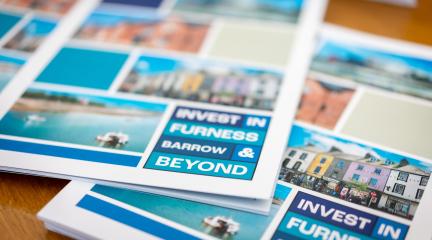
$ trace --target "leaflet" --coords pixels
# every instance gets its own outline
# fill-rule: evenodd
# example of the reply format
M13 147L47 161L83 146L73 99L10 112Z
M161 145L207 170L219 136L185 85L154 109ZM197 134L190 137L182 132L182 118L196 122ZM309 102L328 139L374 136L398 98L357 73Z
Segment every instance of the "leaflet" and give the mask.
M56 33L56 37L45 43L33 57L33 61L18 73L19 79L10 83L10 88L1 95L0 146L0 165L3 170L83 178L128 185L158 187L255 199L269 200L273 192L280 158L297 102L297 98L312 48L314 33L322 16L324 3L316 5L295 1L283 7L276 4L273 12L262 6L258 17L246 16L227 17L214 13L202 15L193 10L176 10L184 0L173 6L174 11L168 11L170 4L161 3L157 11L150 10L146 3L122 4L110 1L99 4L92 1L81 4L82 9L70 13L61 24L69 26ZM268 34L271 43L276 35L292 41L277 49L272 45L264 46L261 40L248 41L247 45L226 40L232 38L232 29L239 27L252 35ZM227 50L242 47L242 52ZM233 2L233 9L243 7ZM262 54L276 58L261 58ZM284 17L289 12L289 20Z
M182 239L227 239L361 239L430 239L432 233L424 222L428 222L431 211L427 203L432 195L428 182L432 165L429 161L413 156L369 144L323 130L297 123L292 130L282 167L271 210L268 216L264 216L195 202L156 195L76 182L70 184L37 215L54 231L68 229L72 236L84 235L94 238L116 238L114 234L124 237L145 238L166 238L174 235ZM64 213L58 214L58 209L65 209Z

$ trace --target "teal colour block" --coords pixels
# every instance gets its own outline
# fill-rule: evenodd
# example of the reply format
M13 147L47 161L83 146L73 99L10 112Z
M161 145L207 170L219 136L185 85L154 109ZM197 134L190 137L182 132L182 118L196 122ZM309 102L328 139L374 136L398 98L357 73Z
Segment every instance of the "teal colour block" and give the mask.
M66 47L60 51L39 76L36 81L40 82L72 86L107 90L115 78L128 57L128 54L111 52L98 50L94 50Z

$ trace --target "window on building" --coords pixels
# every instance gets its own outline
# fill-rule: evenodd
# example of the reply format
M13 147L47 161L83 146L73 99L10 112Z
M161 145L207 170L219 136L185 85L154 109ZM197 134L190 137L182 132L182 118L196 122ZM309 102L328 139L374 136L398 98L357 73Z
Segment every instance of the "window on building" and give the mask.
M327 157L323 157L320 159L320 163L323 164L325 163L327 159L325 158Z
M314 173L319 173L321 170L321 168L322 167L318 166L314 169Z
M362 165L358 165L356 169L357 170L362 171L364 168L364 166Z
M410 173L404 172L399 172L399 174L397 180L398 180L402 181L407 182L409 174Z
M371 178L369 182L369 186L377 186L378 182L379 181L375 178Z
M422 186L426 186L428 182L429 178L429 177L424 176L421 178L420 185Z
M353 174L352 179L354 181L358 182L360 179L360 175L358 174Z
M374 173L377 175L381 175L382 169L376 168L375 167Z
M334 170L330 175L331 178L337 179L338 177L339 172L336 170Z
M299 158L302 160L305 160L307 156L307 153L302 153Z
M291 150L288 155L290 157L294 157L297 151L295 150Z
M294 165L293 168L293 170L298 170L302 164L302 163L297 161Z
M392 192L402 195L403 195L405 189L405 185L396 183L395 184L393 187L393 188Z
M336 164L336 168L341 169L343 169L345 166L345 162L344 161L340 161Z
M424 190L422 189L418 189L416 195L416 199L421 199L424 192Z
M288 165L291 159L289 158L285 158L284 162L283 160L283 165L281 166L285 167L288 167Z

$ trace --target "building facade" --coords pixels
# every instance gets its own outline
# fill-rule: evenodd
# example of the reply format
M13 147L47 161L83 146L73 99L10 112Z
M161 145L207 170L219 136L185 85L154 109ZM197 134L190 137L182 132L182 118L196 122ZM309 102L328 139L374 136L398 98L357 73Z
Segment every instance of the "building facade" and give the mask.
M315 158L317 154L318 153L311 149L293 148L288 148L285 153L284 158L282 165L282 168L299 172L306 172L306 170L310 164Z
M367 185L368 188L376 190L383 191L388 177L390 173L390 171L388 168L379 166L377 165L367 164L363 162L352 162L346 172L343 178L344 181L354 183Z
M327 170L332 162L334 158L332 154L330 153L318 153L307 169L307 173L308 175L316 178L320 178L324 176L324 174Z
M397 169L391 170L390 174L384 189L384 193L380 200L378 207L395 214L412 218L417 208L419 202L422 197L429 179L429 174L417 168L408 165Z

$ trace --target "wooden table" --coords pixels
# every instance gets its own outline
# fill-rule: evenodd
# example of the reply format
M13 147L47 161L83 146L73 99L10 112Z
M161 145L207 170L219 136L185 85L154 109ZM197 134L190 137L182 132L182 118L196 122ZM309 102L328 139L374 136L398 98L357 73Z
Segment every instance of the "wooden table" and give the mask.
M325 18L328 22L338 24L381 35L432 45L432 0L420 0L417 8L410 9L360 0L330 0L328 11ZM48 231L44 228L42 223L36 219L36 213L59 191L67 184L67 181L5 173L0 173L0 239L66 239L65 237Z

